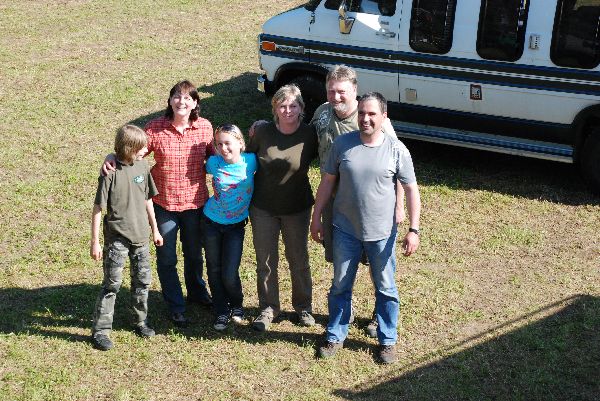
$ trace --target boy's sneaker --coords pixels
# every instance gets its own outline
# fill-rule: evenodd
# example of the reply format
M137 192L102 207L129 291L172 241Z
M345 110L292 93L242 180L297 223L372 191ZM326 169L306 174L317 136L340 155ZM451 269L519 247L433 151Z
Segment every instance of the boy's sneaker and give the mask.
M183 313L177 312L178 313L173 313L171 316L171 320L175 326L180 328L184 328L188 327L189 323L189 322L186 318Z
M380 345L379 350L379 357L380 361L384 364L391 364L396 362L397 361L397 357L396 350L394 345Z
M311 313L307 311L303 311L298 314L298 322L301 326L310 327L315 325L315 320Z
M330 342L328 341L327 343L319 348L318 353L319 357L324 359L333 357L336 354L339 349L343 348L343 343L336 343Z
M214 329L218 331L222 331L226 329L229 322L229 317L226 315L219 315L217 317L213 327L214 327Z
M101 334L94 334L92 337L92 342L95 348L103 351L107 351L113 348L113 343L107 335Z
M155 336L155 331L150 327L146 324L142 324L135 327L135 333L140 337L145 338L149 338Z
M256 317L252 324L253 329L257 330L258 331L267 331L269 327L273 320L273 315L265 311L262 311L258 317Z
M244 319L244 313L243 308L239 307L240 308L232 308L231 315L231 319L234 323L238 324L242 324Z

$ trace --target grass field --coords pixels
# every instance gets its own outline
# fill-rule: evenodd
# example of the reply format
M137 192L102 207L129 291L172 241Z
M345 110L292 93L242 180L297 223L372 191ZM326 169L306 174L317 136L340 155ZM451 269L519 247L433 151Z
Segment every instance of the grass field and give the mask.
M317 361L314 354L327 318L326 296L332 273L317 244L310 244L317 326L303 329L286 317L265 334L254 333L248 325L216 334L209 311L191 306L192 327L181 331L170 326L155 274L150 297L150 316L158 335L147 342L134 336L129 325L128 283L118 297L114 331L115 349L104 353L93 349L88 341L93 304L101 281L101 265L89 259L89 223L99 164L111 149L115 128L129 121L140 125L163 112L171 85L187 77L200 87L203 115L216 125L231 120L246 129L254 119L270 117L268 100L254 89L258 71L256 36L267 17L301 3L297 1L232 0L108 1L76 0L0 0L0 400L330 400L600 400L600 200L587 192L574 166L406 141L413 156L423 198L421 249L415 257L399 259L398 283L402 299L398 364L379 366L372 357L376 343L362 333L375 301L366 268L360 270L354 299L358 318L342 351L333 360ZM247 310L251 316L257 312L254 258L249 231L241 268ZM283 307L290 312L290 282L281 260Z

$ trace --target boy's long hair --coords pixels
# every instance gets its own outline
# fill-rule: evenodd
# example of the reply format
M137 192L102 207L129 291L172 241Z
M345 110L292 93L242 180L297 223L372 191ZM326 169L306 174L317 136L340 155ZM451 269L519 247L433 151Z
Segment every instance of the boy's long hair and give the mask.
M147 140L146 133L140 128L134 125L127 124L117 130L115 138L114 150L116 155L117 160L127 163L133 163L136 153L138 152L147 145Z

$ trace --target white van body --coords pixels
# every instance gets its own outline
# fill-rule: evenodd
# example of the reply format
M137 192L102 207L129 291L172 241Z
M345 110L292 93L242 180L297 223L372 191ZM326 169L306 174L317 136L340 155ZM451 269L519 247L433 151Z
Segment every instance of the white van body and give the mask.
M308 113L325 100L324 76L332 65L343 64L353 67L359 75L359 93L374 91L382 93L388 101L388 113L399 136L422 140L571 163L578 161L587 180L597 191L600 187L600 65L600 4L600 0L469 0L313 0L306 5L275 16L266 22L259 37L260 64L265 73L259 79L259 89L268 93L289 82L298 83L308 106ZM584 30L590 37L568 31L567 18L585 18ZM516 15L506 17L502 8L508 3ZM349 21L352 29L343 34L342 24ZM515 27L506 33L498 30L498 26Z

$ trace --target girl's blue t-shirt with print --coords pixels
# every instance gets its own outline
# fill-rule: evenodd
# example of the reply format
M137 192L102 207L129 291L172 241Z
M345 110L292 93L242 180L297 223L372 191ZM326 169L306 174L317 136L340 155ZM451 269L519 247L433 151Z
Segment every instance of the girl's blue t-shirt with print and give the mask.
M248 208L251 200L254 187L254 177L257 167L256 155L252 153L242 153L240 159L237 163L229 164L219 155L210 156L206 164L206 169L207 173L212 175L213 194L204 206L204 214L213 221L222 224L234 224L242 221L248 217Z

